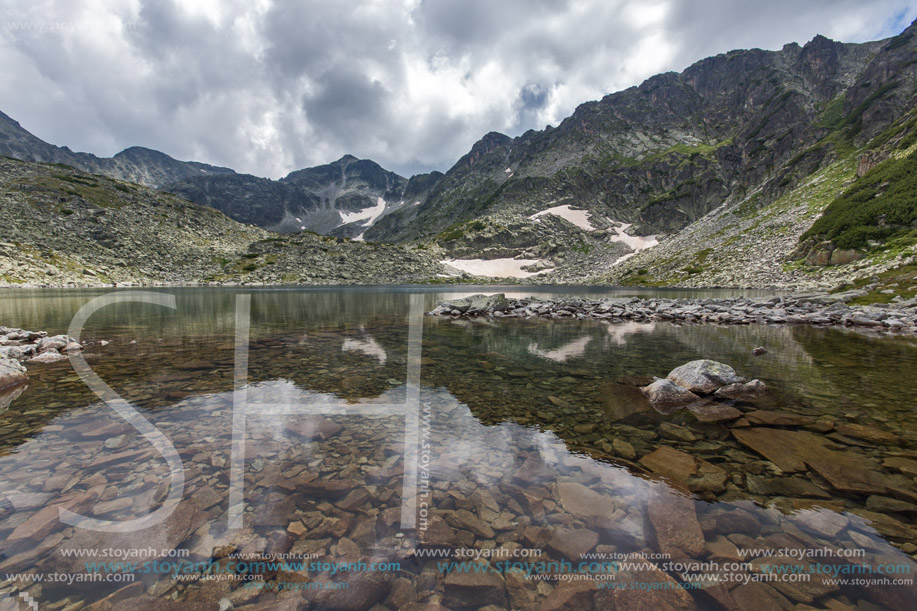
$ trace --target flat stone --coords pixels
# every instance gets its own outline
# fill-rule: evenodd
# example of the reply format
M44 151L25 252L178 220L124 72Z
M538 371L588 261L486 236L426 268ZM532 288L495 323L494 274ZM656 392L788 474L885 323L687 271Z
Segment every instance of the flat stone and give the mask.
M463 509L459 509L447 516L447 521L455 521L454 526L465 529L484 539L492 539L494 536L494 532L491 527L468 510Z
M831 484L835 489L846 492L859 493L883 493L892 485L879 471L879 465L865 457L847 452L838 452L821 448L805 459L808 466Z
M700 555L705 549L704 535L697 518L693 499L676 492L657 487L648 501L648 516L654 530L659 550L675 558L694 558Z
M763 566L773 567L774 573L782 569L778 567L784 567L782 571L797 570L801 570L811 576L810 580L797 582L783 581L779 580L771 583L774 588L791 599L803 603L810 604L825 595L839 590L839 586L833 583L833 576L823 573L818 573L814 566L804 560L789 558L758 558L751 561L752 571L759 574L764 572Z
M371 495L366 488L360 487L349 492L346 497L335 503L337 507L345 511L351 511L365 503L371 498Z
M556 497L565 511L583 520L588 520L593 517L610 516L615 510L614 501L610 496L596 492L579 483L573 482L561 482L556 485Z
M584 580L586 581L569 581L559 582L541 604L539 611L579 611L592 608L592 600L597 588L595 581Z
M773 496L804 497L831 498L831 495L807 479L799 477L783 477L761 476L746 472L746 488L753 494Z
M592 550L598 542L598 534L591 530L580 528L578 529L559 529L550 540L547 545L549 549L559 554L572 561L582 560L582 556Z
M454 530L440 517L436 516L430 518L424 529L422 522L419 525L418 530L420 539L419 546L425 548L455 548L458 543Z
M662 437L673 440L687 442L692 442L698 439L697 435L685 428L668 422L659 424L658 431Z
M685 485L692 491L720 491L724 488L727 474L724 470L706 461L697 459L686 453L667 446L660 446L657 450L641 458L639 462L656 474L670 478Z
M737 546L723 535L719 535L712 541L706 541L706 547L712 558L733 561L744 561L744 556L739 553Z
M203 486L194 492L189 501L193 503L203 510L207 510L222 501L222 496L209 486Z
M447 574L443 583L444 587L444 604L450 607L472 607L477 608L490 604L505 606L505 581L496 570L492 569L485 560L473 561L480 566L479 572L470 567L466 572L453 571Z
M67 509L75 513L84 514L86 510L90 508L99 495L100 490L95 489L88 491L71 495L65 500L43 508L33 514L24 522L18 526L6 538L10 541L25 539L42 540L57 528L65 526L60 520L60 509Z
M853 513L869 521L870 525L883 535L896 538L905 539L914 539L917 535L917 531L908 525L886 514L857 508L852 510Z
M733 429L732 433L739 442L757 452L772 462L785 472L805 471L807 466L829 482L833 488L847 492L870 493L883 492L890 484L879 471L879 466L871 459L855 453L834 451L826 448L823 439L808 432L766 428L751 428L747 429Z
M612 447L616 455L629 460L632 460L636 458L636 452L633 446L629 442L616 438L612 440Z
M745 418L752 424L772 426L804 426L815 422L815 418L788 412L782 412L762 410L756 410L745 414Z
M886 513L913 513L917 512L917 505L904 501L892 498L876 495L872 495L867 498L866 506L868 510Z
M864 440L879 444L888 445L902 445L902 438L895 434L868 426L854 423L848 423L846 424L835 424L835 430L839 433L846 436Z
M734 420L742 417L743 413L736 408L719 403L710 403L701 405L691 406L687 408L701 423L710 423Z
M338 574L342 585L346 581L347 587L331 587L327 584L320 589L311 589L306 592L306 597L310 603L309 609L369 609L382 602L388 594L395 575L390 572L365 571ZM333 581L327 575L321 574L313 581L327 583ZM355 562L365 561L367 565L374 560L366 559L354 559Z
M549 478L555 475L555 472L549 468L540 455L535 454L526 458L522 465L514 474L514 478L528 484L532 484Z
M741 585L731 591L731 596L737 604L739 609L754 609L758 611L782 611L793 609L794 605L781 594L768 584L754 581Z
M917 476L917 460L913 460L901 457L891 457L884 460L882 464L883 467L894 469L911 476Z
M732 429L732 434L739 442L765 457L776 465L784 472L795 472L807 470L803 457L811 444L821 445L817 437L808 433L767 428Z
M618 572L615 581L616 587L597 591L595 598L595 609L602 609L636 611L685 611L694 610L698 608L691 595L671 577L650 561L636 555L628 561L636 567Z

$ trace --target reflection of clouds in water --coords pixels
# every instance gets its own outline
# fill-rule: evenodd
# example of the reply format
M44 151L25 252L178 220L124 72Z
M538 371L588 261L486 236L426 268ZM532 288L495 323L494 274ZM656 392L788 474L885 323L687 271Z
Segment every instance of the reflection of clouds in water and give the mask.
M584 336L567 343L560 347L552 350L546 350L541 348L537 342L531 343L528 347L528 352L536 356L560 363L566 362L569 359L584 356L587 345L591 342L592 337L588 336Z
M352 351L361 352L378 360L380 364L384 365L387 360L387 353L375 339L371 336L367 335L364 339L358 339L346 338L343 343L342 351Z
M626 336L637 333L652 332L655 328L656 324L652 322L648 323L644 323L632 321L621 323L615 323L605 322L607 334L606 345L612 344L620 346L627 344Z

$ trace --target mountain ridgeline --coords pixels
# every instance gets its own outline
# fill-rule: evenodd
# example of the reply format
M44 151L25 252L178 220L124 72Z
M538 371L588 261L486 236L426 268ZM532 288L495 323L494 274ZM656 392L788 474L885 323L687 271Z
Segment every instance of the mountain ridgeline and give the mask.
M907 196L914 141L917 137L917 24L891 39L860 44L842 43L818 36L803 46L792 43L778 51L738 50L701 60L680 73L659 74L636 86L581 105L558 125L512 138L492 131L448 170L406 178L349 155L327 165L295 171L277 181L194 162L182 162L156 151L134 147L107 159L46 144L0 113L0 153L23 160L62 163L86 171L157 188L221 211L233 219L283 233L312 232L375 242L434 244L453 256L540 258L542 269L556 269L542 280L590 280L642 284L741 283L741 275L713 275L714 262L724 265L767 259L771 270L754 281L780 285L802 277L791 261L811 266L852 263L896 240L899 264L917 242L913 197ZM586 224L537 215L561 207L587 211ZM659 246L642 250L632 246L641 235L658 238ZM574 265L591 269L564 276Z

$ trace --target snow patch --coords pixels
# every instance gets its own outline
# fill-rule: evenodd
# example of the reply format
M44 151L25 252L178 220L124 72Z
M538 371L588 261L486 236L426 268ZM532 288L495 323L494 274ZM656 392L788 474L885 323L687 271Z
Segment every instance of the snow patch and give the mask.
M524 259L502 258L489 260L477 259L444 259L442 263L470 274L480 276L503 278L526 278L552 271L553 268L543 270L536 272L528 272L520 268L542 262L538 259Z
M613 262L612 266L619 264L634 256L641 251L658 245L658 241L657 236L653 235L649 236L635 236L627 234L626 230L633 225L621 222L615 222L617 226L613 230L617 233L609 238L611 242L621 242L631 248L633 252L623 255Z
M615 229L616 235L610 237L610 241L615 242L621 242L631 248L635 253L648 248L658 245L658 241L655 235L647 236L635 236L627 234L626 231L633 224L620 223Z
M586 231L591 231L597 228L591 224L588 218L590 214L588 210L575 210L569 205L561 205L541 211L528 217L529 219L537 221L541 216L548 214L554 215L564 219L576 226Z
M382 197L378 197L376 205L361 210L356 212L351 212L339 211L342 225L355 222L362 221L365 226L370 226L384 213L386 205L385 201Z

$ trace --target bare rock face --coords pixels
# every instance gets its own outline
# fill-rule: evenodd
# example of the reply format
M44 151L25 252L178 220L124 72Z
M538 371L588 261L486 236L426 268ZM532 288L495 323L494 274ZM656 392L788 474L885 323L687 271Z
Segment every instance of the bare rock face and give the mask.
M746 382L745 378L738 376L733 368L725 364L715 361L703 359L689 362L673 370L668 374L667 379L694 393L701 394L710 394L724 386Z
M27 369L17 361L11 358L0 356L0 389L13 387L28 381Z

